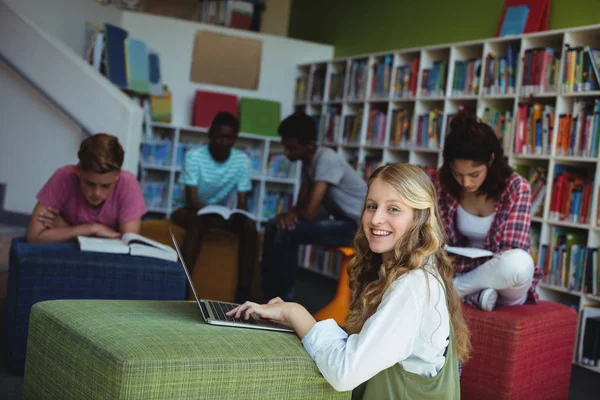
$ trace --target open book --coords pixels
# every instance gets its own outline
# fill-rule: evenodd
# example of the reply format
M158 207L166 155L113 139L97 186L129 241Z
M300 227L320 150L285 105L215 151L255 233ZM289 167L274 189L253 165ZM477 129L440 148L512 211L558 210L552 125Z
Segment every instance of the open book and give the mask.
M448 253L452 253L458 255L474 259L476 258L489 257L494 255L494 253L488 250L483 249L479 248L465 247L460 247L446 246L445 249Z
M240 209L231 209L227 207L218 205L207 205L202 208L198 211L197 215L213 214L217 214L221 215L225 219L229 219L232 214L239 213L244 215L253 220L256 220L256 217L250 213L244 210Z
M138 234L132 233L126 233L119 239L109 239L92 237L78 236L78 241L81 251L98 252L120 254L129 254L135 256L143 256L157 258L172 261L178 261L177 253L172 248Z

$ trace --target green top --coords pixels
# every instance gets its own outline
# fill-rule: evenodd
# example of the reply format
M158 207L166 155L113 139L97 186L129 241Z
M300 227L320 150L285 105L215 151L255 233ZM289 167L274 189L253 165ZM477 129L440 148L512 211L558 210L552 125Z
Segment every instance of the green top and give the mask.
M454 346L454 335L451 321L449 343L446 349L444 365L436 376L428 378L406 371L399 362L382 371L363 384L354 389L352 396L353 400L417 399L422 400L460 400L460 385L456 352ZM446 288L442 285L445 293Z

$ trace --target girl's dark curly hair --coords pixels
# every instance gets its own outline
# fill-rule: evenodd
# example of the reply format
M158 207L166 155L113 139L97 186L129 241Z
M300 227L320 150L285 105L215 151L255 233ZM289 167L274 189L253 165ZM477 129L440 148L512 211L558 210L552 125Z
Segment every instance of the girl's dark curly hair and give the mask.
M488 166L487 177L477 192L491 198L499 199L505 188L506 180L513 172L505 156L504 151L498 138L490 126L482 122L470 113L462 112L453 118L448 135L446 137L443 150L443 162L438 175L442 190L459 199L461 187L452 175L451 166L455 160L469 160L475 163Z

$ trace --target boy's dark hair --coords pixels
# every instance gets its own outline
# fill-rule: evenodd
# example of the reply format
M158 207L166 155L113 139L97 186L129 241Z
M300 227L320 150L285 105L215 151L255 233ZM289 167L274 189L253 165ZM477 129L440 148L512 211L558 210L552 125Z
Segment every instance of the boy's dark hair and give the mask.
M460 198L461 187L452 175L451 166L455 160L468 160L489 166L486 179L478 190L478 194L484 194L491 198L499 199L505 188L507 179L513 172L504 155L504 151L498 138L490 126L480 121L473 115L463 112L454 117L451 123L449 132L445 139L443 154L443 164L439 172L439 181L443 190L449 193L456 199Z
M305 145L312 141L317 141L317 132L314 120L304 112L297 112L282 120L278 128L278 133L281 138L292 138L297 139L299 143Z
M82 141L78 152L79 166L82 171L89 171L102 174L108 172L117 171L121 169L124 159L124 151L119 142L117 137L104 133L100 133L90 136Z
M211 124L210 129L211 130L218 126L227 126L233 128L237 133L239 130L239 121L234 115L229 112L219 112L213 119Z

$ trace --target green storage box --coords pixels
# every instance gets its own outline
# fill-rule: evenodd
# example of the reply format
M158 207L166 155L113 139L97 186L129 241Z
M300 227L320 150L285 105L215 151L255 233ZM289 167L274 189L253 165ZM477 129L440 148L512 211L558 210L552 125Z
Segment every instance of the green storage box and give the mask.
M278 136L277 131L280 122L281 114L281 107L280 102L248 98L241 98L240 103L240 132L268 136Z
M295 334L258 330L210 326L203 321L196 302L181 301L59 300L37 303L32 309L23 392L23 399L75 399L79 400L94 399L262 399L349 399L352 392L336 392L323 377Z

